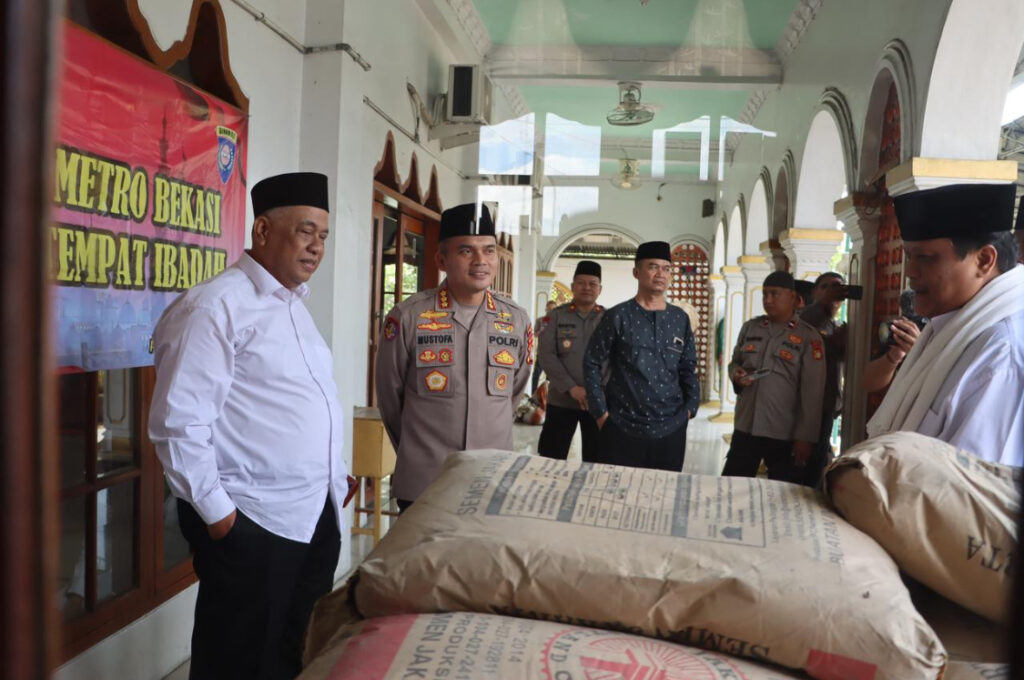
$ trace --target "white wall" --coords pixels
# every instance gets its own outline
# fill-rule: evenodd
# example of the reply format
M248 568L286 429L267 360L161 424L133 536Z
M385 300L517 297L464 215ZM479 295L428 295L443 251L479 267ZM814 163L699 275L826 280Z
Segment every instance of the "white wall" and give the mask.
M634 297L637 292L637 282L632 273L634 264L632 260L597 260L602 268L602 292L597 302L607 308ZM557 274L556 281L570 288L577 263L580 259L559 257L556 261L552 270Z
M660 191L664 200L657 202L658 183L652 180L631 191L618 190L606 181L600 182L599 210L573 216L564 223L558 236L541 237L538 247L538 255L542 268L549 268L564 247L587 232L596 231L615 231L632 237L639 241L659 240L674 243L684 236L690 236L703 243L709 251L716 224L715 217L702 218L700 212L703 199L714 199L714 187L708 184L689 185L669 184Z

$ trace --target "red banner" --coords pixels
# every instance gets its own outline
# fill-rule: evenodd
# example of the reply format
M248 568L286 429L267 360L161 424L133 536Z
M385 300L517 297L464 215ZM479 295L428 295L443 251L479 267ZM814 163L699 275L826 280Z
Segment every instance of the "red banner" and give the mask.
M242 111L165 73L75 25L65 21L63 61L54 163L54 220L51 225L50 274L55 286L55 299L58 365L89 370L151 365L150 340L154 325L165 307L178 293L216 274L235 261L243 249L246 205L245 170L247 119Z

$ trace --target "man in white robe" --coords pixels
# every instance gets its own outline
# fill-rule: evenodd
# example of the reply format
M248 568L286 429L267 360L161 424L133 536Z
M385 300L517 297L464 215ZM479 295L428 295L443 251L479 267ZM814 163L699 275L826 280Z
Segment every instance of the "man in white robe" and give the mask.
M1024 266L1017 263L1018 246L1011 233L1015 186L1007 185L955 185L898 196L894 202L904 244L906 273L915 295L915 313L932 318L897 372L885 399L867 426L870 437L898 430L915 431L951 443L984 459L1017 466L1024 464Z

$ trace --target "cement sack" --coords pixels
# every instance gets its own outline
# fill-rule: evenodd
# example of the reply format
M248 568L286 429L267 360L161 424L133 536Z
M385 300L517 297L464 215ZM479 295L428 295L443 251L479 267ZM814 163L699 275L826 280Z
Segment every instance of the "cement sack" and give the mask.
M895 564L875 542L834 515L815 491L796 485L757 479L712 477L564 461L496 452L467 452L450 457L441 476L400 519L362 565L355 588L356 607L366 617L422 612L473 611L540 619L646 635L804 670L816 678L853 680L937 678L945 663L945 653L934 633L912 606Z
M509 617L475 613L444 613L396 616L373 619L341 627L323 652L307 665L299 680L363 680L427 678L444 678L474 680L593 680L597 679L690 680L790 680L805 676L767 667L712 652L629 634Z
M935 632L946 651L949 662L999 663L1005 661L1012 636L1009 625L998 623L976 614L920 585L910 580L908 584L914 606Z
M1021 469L983 461L946 443L914 433L900 432L874 438L859 444L835 460L826 473L828 494L842 517L878 541L909 575L946 597L983 616L1005 622L1009 613L1012 556L1017 549L1016 526L1020 505Z
M1011 680L1009 665L999 664L988 664L974 663L954 662L949 664L944 680Z

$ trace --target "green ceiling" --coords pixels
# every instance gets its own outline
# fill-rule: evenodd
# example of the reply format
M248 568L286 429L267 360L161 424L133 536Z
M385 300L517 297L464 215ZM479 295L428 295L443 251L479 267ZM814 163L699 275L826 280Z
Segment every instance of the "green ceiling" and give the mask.
M773 49L796 6L798 0L652 0L642 7L639 0L473 0L493 43L500 45L555 45L674 46L692 44ZM690 38L691 27L698 35Z

